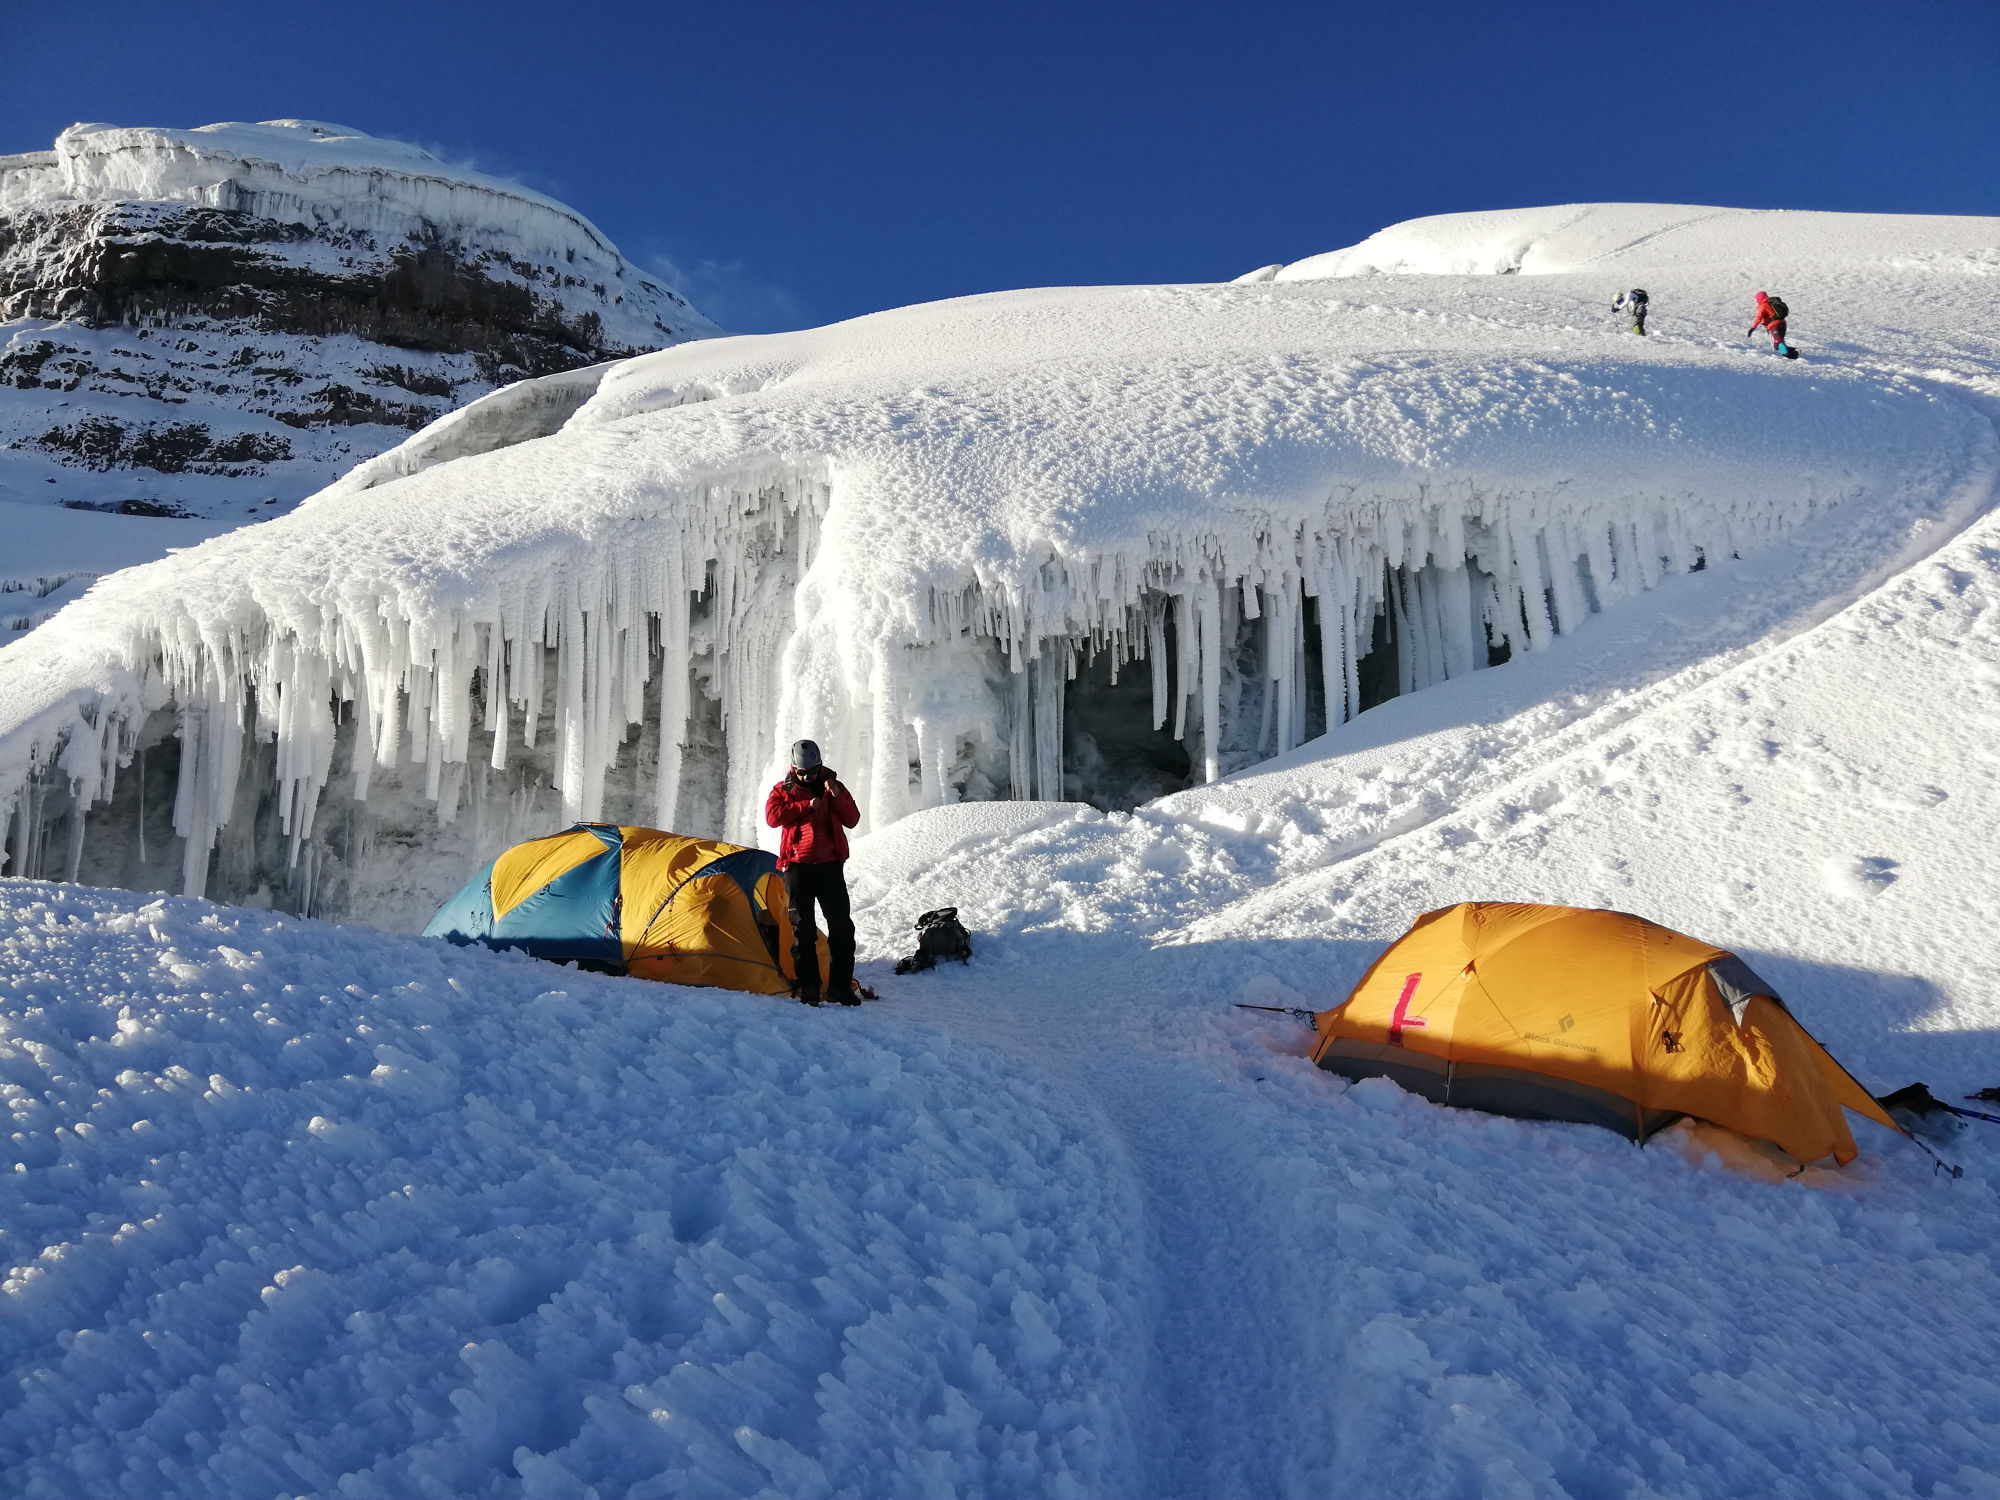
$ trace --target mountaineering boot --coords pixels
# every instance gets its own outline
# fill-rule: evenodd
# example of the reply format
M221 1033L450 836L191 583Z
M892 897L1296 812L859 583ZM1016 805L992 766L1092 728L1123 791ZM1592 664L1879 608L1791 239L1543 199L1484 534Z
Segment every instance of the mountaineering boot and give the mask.
M816 1007L822 1005L822 994L817 988L809 988L800 990L799 999L803 1004Z
M861 994L852 988L842 993L840 1003L845 1006L858 1006L863 1003Z

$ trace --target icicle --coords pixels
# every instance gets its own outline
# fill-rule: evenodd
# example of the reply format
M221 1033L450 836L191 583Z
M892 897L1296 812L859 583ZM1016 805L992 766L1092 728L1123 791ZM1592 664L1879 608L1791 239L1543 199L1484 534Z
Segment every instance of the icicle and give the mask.
M67 841L64 880L74 883L79 879L85 834L85 803L80 799L73 799L67 821Z
M1146 613L1147 654L1150 668L1153 730L1157 731L1165 726L1168 712L1168 668L1165 645L1165 600L1157 596L1149 601Z
M1407 695L1417 689L1417 647L1406 598L1407 590L1407 571L1399 567L1391 570L1388 576L1388 606L1391 617L1391 628L1397 660L1399 695Z
M1437 609L1443 657L1443 671L1447 679L1462 677L1484 663L1483 650L1475 654L1475 642L1483 637L1483 628L1474 605L1469 569L1461 560L1458 565L1437 570Z
M872 713L871 752L868 781L868 806L863 810L866 828L873 829L888 826L904 814L907 797L907 767L903 745L903 723L899 712L902 706L894 657L901 648L889 642L877 646L869 685Z
M1421 672L1420 689L1434 686L1448 677L1445 641L1438 596L1438 571L1435 566L1427 565L1413 575L1418 632L1421 648Z
M1034 759L1037 793L1041 800L1062 800L1063 793L1063 691L1068 672L1065 649L1059 646L1056 651L1045 652L1031 668L1034 690Z
M1019 800L1031 800L1036 796L1033 777L1034 751L1031 670L1018 653L1011 653L1009 710L1009 772L1012 797Z
M1547 645L1553 634L1553 625L1547 603L1547 580L1542 558L1543 539L1540 533L1529 529L1525 521L1509 519L1507 526L1512 546L1513 561L1523 609L1528 650L1539 650Z
M482 728L487 734L495 736L496 740L504 740L505 718L503 683L504 640L500 623L497 619L491 624L480 626L484 642Z
M1193 607L1190 594L1184 590L1175 593L1170 600L1175 611L1176 661L1174 719L1174 739L1186 741L1188 727L1187 718L1188 704L1198 685L1199 628L1191 617Z
M15 794L9 826L7 874L18 878L32 878L35 872L28 858L33 825L31 781L18 788Z
M924 807L929 808L947 805L955 800L947 776L951 760L949 740L932 719L920 718L916 724L924 791Z
M1580 626L1587 613L1578 571L1578 554L1581 550L1575 540L1566 514L1559 514L1543 532L1549 559L1549 586L1554 605L1554 626L1559 633L1571 633Z
M1217 582L1204 573L1197 585L1196 605L1200 636L1200 667L1203 782L1212 783L1220 778L1221 727L1220 720L1221 647L1220 606Z
M581 606L575 599L575 590L565 581L557 648L557 683L556 748L554 785L562 794L562 817L566 824L582 821L588 816L585 810L587 735L584 717L584 684L587 661L586 627Z
M662 830L675 828L681 791L683 744L691 703L689 632L689 595L682 556L677 551L669 558L665 608L660 617L661 669L658 764L656 773L655 822Z
M1272 736L1277 726L1281 681L1279 659L1282 622L1275 599L1270 608L1260 611L1263 623L1259 653L1262 669L1259 674L1260 701L1259 724L1256 741L1258 755L1262 757L1273 753ZM1246 615L1250 615L1256 591L1245 585Z
M1344 572L1337 556L1328 559L1323 548L1316 546L1311 554L1321 652L1322 690L1327 730L1345 721L1350 711L1345 698L1345 677L1350 646L1348 636L1349 621Z

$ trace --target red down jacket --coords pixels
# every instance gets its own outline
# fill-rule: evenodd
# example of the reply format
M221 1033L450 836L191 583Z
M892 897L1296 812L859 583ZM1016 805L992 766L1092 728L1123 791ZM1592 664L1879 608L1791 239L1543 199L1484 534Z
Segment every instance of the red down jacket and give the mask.
M833 863L847 860L849 852L844 829L857 826L860 813L849 791L835 778L822 784L803 781L791 774L770 790L765 811L768 825L782 830L778 862L780 872L796 865Z

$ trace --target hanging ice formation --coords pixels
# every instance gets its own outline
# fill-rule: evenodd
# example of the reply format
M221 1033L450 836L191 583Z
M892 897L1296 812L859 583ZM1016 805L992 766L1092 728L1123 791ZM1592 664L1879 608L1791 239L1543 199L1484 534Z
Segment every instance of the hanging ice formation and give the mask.
M1399 691L1414 691L1486 666L1491 648L1530 652L1618 600L1805 518L1813 505L1739 513L1684 499L1638 508L1454 489L1395 498L1336 497L1310 519L1249 521L1239 532L1153 537L1144 552L1041 556L1005 573L986 571L900 601L899 629L876 629L814 577L833 486L822 474L770 473L748 483L711 485L464 606L426 615L395 596L345 611L301 602L226 626L188 611L130 624L119 685L44 716L6 786L8 872L77 878L88 824L146 852L147 818L160 825L166 788L146 789L146 746L157 769L178 751L170 804L182 889L240 899L267 885L299 909L340 910L316 888L323 865L354 853L322 829L329 803L418 802L477 851L564 820L613 817L755 842L780 745L813 731L861 800L865 828L965 796L1063 797L1065 685L1095 660L1149 677L1152 725L1186 744L1197 782L1291 748L1361 709L1360 667L1383 620ZM237 841L229 879L212 878L212 859L229 829Z
M1300 279L1311 265L1250 285L1042 288L898 308L818 329L693 343L491 395L326 489L291 515L107 579L0 657L0 793L8 871L185 890L409 926L498 846L578 818L613 818L751 842L786 742L810 734L858 795L866 828L954 799L1087 797L1128 804L1283 753L1368 706L1539 648L1669 574L1746 553L1822 510L1867 496L1852 545L1893 552L1908 521L1961 484L1982 497L1996 463L1991 422L1919 369L1985 370L1962 340L1977 277L1946 297L1938 270L1897 270L1910 244L1980 264L1992 220L1775 214L1628 204L1456 217L1403 227L1350 268L1453 272ZM1693 340L1641 340L1576 325L1608 288L1610 245L1623 278L1666 266L1716 304L1740 296L1741 266L1798 264L1842 296L1885 353L1798 369Z

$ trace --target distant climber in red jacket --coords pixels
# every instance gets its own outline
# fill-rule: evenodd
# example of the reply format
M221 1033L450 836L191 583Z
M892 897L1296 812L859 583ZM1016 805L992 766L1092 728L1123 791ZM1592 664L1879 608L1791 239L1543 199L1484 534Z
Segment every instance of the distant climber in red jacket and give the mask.
M1786 328L1788 309L1781 300L1775 306L1765 291L1758 291L1755 295L1757 317L1746 337L1753 335L1760 328L1768 328L1772 335L1775 351L1781 355L1789 355L1791 351L1786 342Z
M782 830L778 866L787 890L799 999L811 1006L822 1002L816 937L815 903L826 916L830 962L826 989L844 1004L861 1004L853 982L855 935L843 868L849 852L844 829L858 825L859 813L851 794L823 762L816 742L802 739L793 745L790 773L770 791L765 811L768 825Z

